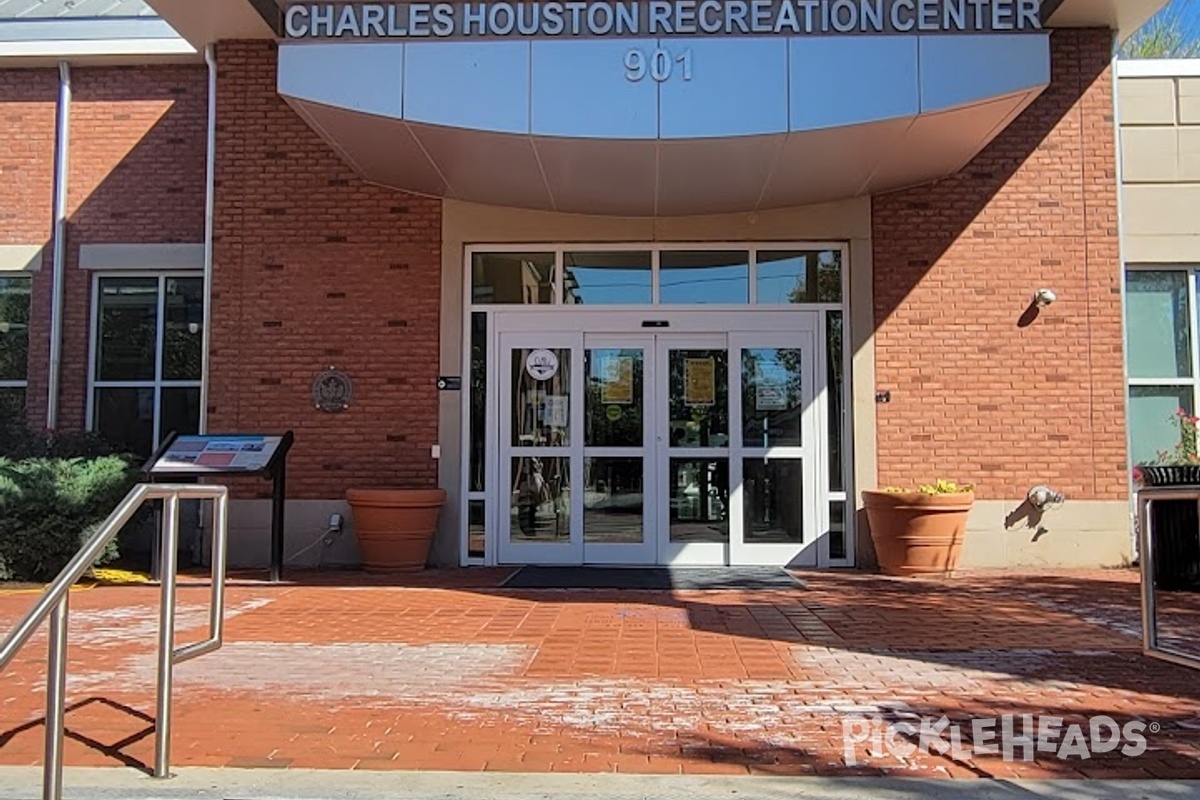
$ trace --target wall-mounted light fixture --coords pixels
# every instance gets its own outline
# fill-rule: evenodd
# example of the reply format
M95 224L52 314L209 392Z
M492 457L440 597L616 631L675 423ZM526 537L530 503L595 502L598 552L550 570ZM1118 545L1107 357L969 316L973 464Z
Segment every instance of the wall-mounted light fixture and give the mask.
M1057 299L1055 294L1051 289L1045 288L1040 288L1035 293L1033 301L1034 305L1039 308L1044 308L1052 304Z
M1043 511L1049 508L1058 506L1065 502L1065 496L1046 485L1036 485L1029 490L1027 494L1027 499L1030 504L1039 511Z

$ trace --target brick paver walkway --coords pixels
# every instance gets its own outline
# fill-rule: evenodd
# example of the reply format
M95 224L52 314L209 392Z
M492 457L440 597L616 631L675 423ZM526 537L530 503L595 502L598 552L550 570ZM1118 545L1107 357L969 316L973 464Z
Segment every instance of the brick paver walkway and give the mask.
M535 591L498 589L503 570L457 570L422 574L401 588L355 573L313 576L314 584L277 586L245 583L231 587L225 648L177 668L173 764L206 766L549 771L844 773L969 777L1200 777L1200 674L1140 655L1137 576L1131 572L963 575L949 580L904 580L840 573L806 573L806 589L755 592ZM99 587L73 593L67 756L68 765L151 764L156 587ZM970 728L971 717L1050 715L1085 724L1094 715L1145 723L1148 750L1135 758L1116 751L1063 759L1048 751L1027 762L971 753L872 755L869 741L844 752L843 728L877 716L885 723L945 716ZM35 643L0 678L0 764L36 764L43 748L44 647ZM1200 653L1200 594L1163 595L1167 635ZM185 586L179 590L181 643L204 635L206 588ZM0 630L10 627L36 595L0 591Z

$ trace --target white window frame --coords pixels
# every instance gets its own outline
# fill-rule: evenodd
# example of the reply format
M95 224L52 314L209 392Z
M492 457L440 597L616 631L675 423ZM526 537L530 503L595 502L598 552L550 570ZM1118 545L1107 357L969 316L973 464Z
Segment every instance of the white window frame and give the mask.
M0 389L8 389L13 388L25 390L26 394L25 402L26 408L28 405L28 377L29 373L28 360L28 352L25 367L25 378L20 380L14 379L0 379ZM32 288L33 280L32 275L26 272L0 272L0 278L15 278L24 279L29 285L30 291L29 295L30 303L29 313L32 315Z
M96 419L95 398L97 389L116 388L152 388L154 392L154 406L151 436L151 453L160 446L159 431L160 427L162 390L170 388L193 388L200 390L203 380L203 370L200 378L195 380L164 380L162 376L162 359L165 331L165 301L167 280L175 278L197 279L203 282L203 272L194 270L151 271L145 270L98 271L92 275L88 359L88 389L86 401L86 426L89 431L95 431ZM139 279L153 278L158 280L155 343L155 374L153 380L122 381L97 381L97 362L99 334L100 281L107 279L118 279L122 278ZM205 410L200 409L201 421Z
M847 241L815 241L679 242L533 242L466 245L463 255L462 382L460 414L462 432L460 454L460 564L464 566L496 564L497 550L498 509L488 502L487 486L496 484L493 466L497 445L489 436L484 443L485 478L483 491L470 491L470 465L471 325L473 313L485 313L489 369L487 374L488 398L486 413L497 419L498 407L495 391L499 378L495 356L495 313L516 310L531 313L570 309L586 314L627 311L667 310L742 311L757 309L768 313L794 311L819 312L816 370L823 376L828 375L827 312L838 311L842 313L843 336L841 357L843 366L842 491L833 491L824 429L818 437L818 457L823 485L819 494L824 501L817 510L818 536L830 529L832 504L843 503L845 558L827 560L829 567L853 567L856 561L856 526L854 473L852 356L849 303L850 247ZM660 304L660 256L663 251L744 251L748 257L749 302L733 304ZM564 253L569 251L604 252L650 251L651 255L651 302L647 304L563 305ZM805 251L838 250L841 260L841 303L819 302L792 304L757 304L757 252L790 250ZM555 254L551 303L541 304L473 304L472 255L485 252L522 252ZM470 556L470 503L484 502L484 557ZM815 398L820 420L827 423L830 404L824 390Z

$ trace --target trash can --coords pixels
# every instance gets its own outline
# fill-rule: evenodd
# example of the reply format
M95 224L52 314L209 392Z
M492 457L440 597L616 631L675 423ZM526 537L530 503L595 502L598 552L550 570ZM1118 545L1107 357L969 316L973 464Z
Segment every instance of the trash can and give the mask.
M1187 591L1200 591L1200 511L1196 502L1189 500L1160 500L1154 502L1151 507L1155 576L1155 587L1162 590Z

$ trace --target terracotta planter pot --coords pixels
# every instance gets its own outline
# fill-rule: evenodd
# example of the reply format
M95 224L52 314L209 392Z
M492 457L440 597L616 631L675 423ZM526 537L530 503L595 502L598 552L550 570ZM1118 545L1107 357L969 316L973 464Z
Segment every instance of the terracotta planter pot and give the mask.
M870 529L882 573L892 575L950 574L956 568L965 534L968 515L974 500L973 492L939 495L929 495L913 492L895 493L868 490L862 492Z
M346 491L346 499L350 505L364 569L369 572L410 572L425 569L440 510L445 500L445 490L365 489L351 489Z

